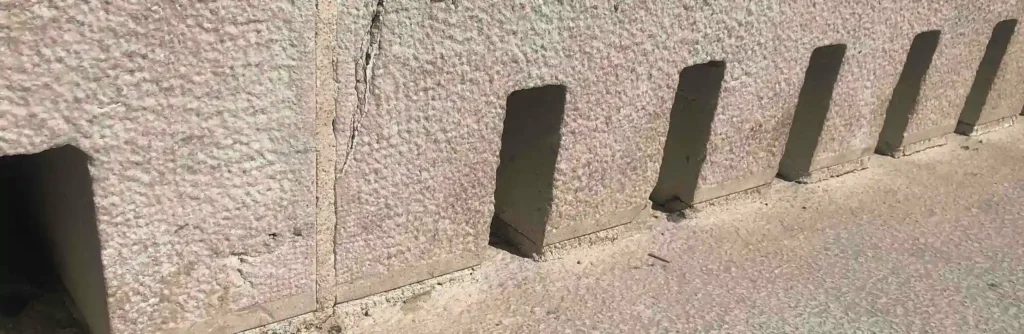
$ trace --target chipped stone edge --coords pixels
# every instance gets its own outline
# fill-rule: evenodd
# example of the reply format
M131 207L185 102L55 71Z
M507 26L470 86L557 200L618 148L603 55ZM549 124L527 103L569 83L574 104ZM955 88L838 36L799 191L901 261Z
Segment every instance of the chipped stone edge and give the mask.
M955 125L937 127L927 130L907 135L904 139L904 143L890 153L878 152L880 154L890 156L897 159L927 150L933 148L944 146L948 143L948 136L954 132Z
M976 136L1003 129L1013 126L1016 122L1017 114L981 124L972 124L961 122L957 124L955 132L965 136Z
M893 151L889 156L897 159L918 153L931 149L947 145L948 141L946 135L934 138L923 140L910 144L906 144Z

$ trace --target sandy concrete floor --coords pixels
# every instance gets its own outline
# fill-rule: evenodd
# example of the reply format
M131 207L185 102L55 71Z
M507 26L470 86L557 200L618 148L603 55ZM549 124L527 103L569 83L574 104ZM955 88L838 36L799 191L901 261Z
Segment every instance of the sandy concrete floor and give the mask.
M612 243L573 250L560 259L538 263L493 248L493 256L478 268L382 296L337 306L332 317L309 315L252 331L258 333L328 332L337 333L567 333L812 332L947 332L1024 333L1024 125L974 138L952 137L949 145L899 159L874 157L868 170L811 185L776 182L763 197L746 198L707 208L694 219L680 220L649 213L649 225L635 235Z

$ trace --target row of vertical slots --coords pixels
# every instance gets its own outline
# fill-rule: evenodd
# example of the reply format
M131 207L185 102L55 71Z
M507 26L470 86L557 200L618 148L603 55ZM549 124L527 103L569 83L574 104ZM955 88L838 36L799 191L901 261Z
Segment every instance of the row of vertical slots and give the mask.
M556 161L558 156L567 90L564 85L549 85L516 91L508 96L496 182L495 199L496 216L513 215L527 215L513 218L518 221L545 222L549 214ZM696 189L701 167L706 157L706 150L727 64L722 61L712 61L687 67L680 72L676 94L670 115L670 123L658 180L650 199L657 204L674 196L691 197L679 199L689 203ZM809 173L813 155L823 128L847 49L844 43L815 48L811 56L780 165L779 176L791 180ZM884 124L879 136L876 152L889 155L900 146L924 79L939 44L941 32L934 30L920 33L914 39L886 112ZM959 118L960 123L974 124L979 117L1017 24L1017 20L1007 20L996 24Z

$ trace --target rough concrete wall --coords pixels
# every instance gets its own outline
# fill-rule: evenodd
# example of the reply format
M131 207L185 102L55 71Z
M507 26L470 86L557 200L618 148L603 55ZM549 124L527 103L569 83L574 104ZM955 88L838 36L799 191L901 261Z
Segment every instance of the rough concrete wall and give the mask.
M0 154L32 153L69 142L89 153L112 326L116 332L230 331L313 310L315 291L321 308L477 264L491 220L506 98L516 90L555 84L568 87L548 220L512 224L547 245L626 223L647 205L658 175L681 69L718 60L727 65L706 151L692 202L700 202L766 184L776 176L811 51L820 46L841 43L849 46L811 166L819 169L867 155L874 147L890 97L914 34L939 28L944 34L905 134L916 139L952 130L994 23L1021 13L1019 0L922 2L909 0L674 1L554 0L474 1L365 0L265 1L256 3L122 4L27 2L0 5L1 74L10 80L0 83ZM1011 44L986 108L986 115L1012 115L1024 102L1016 91L1024 49L1018 36Z
M226 331L312 310L314 282L313 241L312 59L313 9L310 1L159 3L17 1L0 4L0 78L0 154L33 153L69 142L89 154L112 329L119 333L142 333L182 327L183 332ZM232 324L205 320L220 318L232 312Z
M581 2L535 1L434 2L390 0L377 2L377 29L363 37L370 40L372 65L356 79L370 77L366 97L357 107L338 116L341 124L338 193L337 270L339 291L354 291L349 297L395 287L399 282L389 278L373 288L359 282L432 267L442 273L471 263L476 247L483 245L491 208L506 97L515 90L554 84L566 85L568 91L549 218L542 228L537 222L509 223L546 245L627 222L632 209L645 206L657 174L678 74L685 66L722 59L728 66L695 199L695 203L768 183L776 173L809 53L818 46L840 43L850 46L811 168L822 168L866 156L874 149L886 107L914 35L927 29L949 28L956 37L985 24L996 13L1017 12L1017 1L924 3L913 1L792 1L754 4L742 1L595 1ZM964 55L940 56L943 76L956 64L972 63L978 42ZM934 89L928 88L923 105L954 104L952 96L937 104ZM927 122L919 115L913 129Z

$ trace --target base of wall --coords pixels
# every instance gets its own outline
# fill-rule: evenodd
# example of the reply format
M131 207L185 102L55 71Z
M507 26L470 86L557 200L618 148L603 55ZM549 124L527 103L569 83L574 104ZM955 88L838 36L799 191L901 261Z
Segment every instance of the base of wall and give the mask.
M862 170L867 168L871 157L869 156L864 156L859 158L827 167L818 169L811 172L804 176L791 180L794 182L804 184L810 184L819 182L851 173Z
M234 333L262 326L312 312L316 309L315 292L311 291L305 293L278 300L255 305L227 314L220 315L194 324L192 326L161 331L162 334L189 334L200 333L205 334Z
M358 279L351 282L336 285L333 289L336 295L336 302L341 303L400 288L404 286L429 279L476 266L482 263L485 245L481 245L480 250L459 256L453 256L413 266L392 269L389 274Z
M975 136L1002 129L1009 127L1015 124L1017 115L1014 115L981 124L970 124L962 122L958 123L955 130L956 133L967 136Z
M869 147L855 150L851 150L825 158L813 160L809 172L797 171L784 172L788 168L780 168L778 175L781 179L792 182L804 184L815 183L828 179L840 176L867 168L867 164L871 155L875 152L875 147Z
M580 236L541 245L535 242L521 233L509 224L498 218L493 221L494 231L516 248L521 255L528 256L540 261L550 260L556 258L568 250L617 240L630 235L639 230L642 224L637 224L637 218L650 211L647 205L638 204L629 209L620 211L610 215L610 220L622 222L613 226Z
M902 145L891 152L887 152L876 149L875 153L892 157L897 159L933 148L942 146L948 143L948 135L954 132L955 124L946 126L934 127L930 129L909 134L904 137Z
M886 155L897 159L917 153L933 148L944 146L949 142L946 136L941 136L935 138L927 139L904 145L898 148L892 152Z
M619 210L612 213L589 222L573 224L567 227L551 231L545 236L544 243L549 246L558 243L572 239L595 233L633 222L634 220L642 211L651 207L651 203L647 200L638 200L631 206L624 210Z
M649 226L649 224L645 224L646 220L637 219L645 214L651 215L650 209L643 210L628 223L620 225L593 233L559 242L547 245L539 252L532 255L534 260L542 262L561 258L572 251L581 248L597 246L608 244L637 234Z
M764 184L703 202L682 209L675 214L679 218L687 219L688 218L697 218L705 211L717 207L727 207L738 203L747 202L762 202L766 199L774 181L774 178ZM670 221L676 221L670 217Z
M777 174L777 170L766 170L744 178L715 185L708 187L698 187L695 194L693 204L697 204L723 197L743 192L747 190L758 188L767 185L771 183Z

